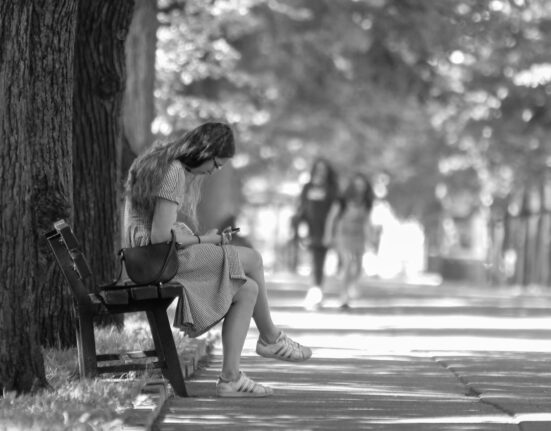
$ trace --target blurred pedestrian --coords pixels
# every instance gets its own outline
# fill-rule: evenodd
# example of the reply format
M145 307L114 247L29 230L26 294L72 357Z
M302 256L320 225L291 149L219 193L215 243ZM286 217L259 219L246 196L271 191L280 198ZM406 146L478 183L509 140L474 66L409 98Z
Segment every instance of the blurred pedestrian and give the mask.
M323 242L324 232L328 214L338 194L338 185L336 172L328 160L320 157L315 160L311 169L310 179L304 186L300 195L299 206L294 222L295 234L297 234L300 223L304 222L308 228L307 242L312 261L312 285L309 289L304 300L304 306L308 309L315 309L321 304L323 297L324 267L328 248Z
M350 179L345 189L333 206L329 215L325 231L324 242L327 246L334 245L338 253L341 273L343 278L340 298L341 302L341 308L347 309L351 298L351 294L362 274L362 263L367 244L370 238L371 228L370 218L374 200L374 194L372 186L366 176L361 173L356 173Z

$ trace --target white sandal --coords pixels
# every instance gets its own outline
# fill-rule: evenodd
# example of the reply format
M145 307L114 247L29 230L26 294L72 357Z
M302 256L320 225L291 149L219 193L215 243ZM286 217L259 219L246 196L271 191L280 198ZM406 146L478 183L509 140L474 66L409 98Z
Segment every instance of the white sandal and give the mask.
M240 372L239 378L235 381L225 381L219 377L216 387L216 395L219 397L265 397L273 395L273 390L269 387L255 383L252 379L248 378L244 372Z
M300 362L308 360L312 355L311 349L296 342L290 338L282 331L281 332L276 341L272 344L266 343L263 339L259 338L257 342L256 351L260 356L293 362Z

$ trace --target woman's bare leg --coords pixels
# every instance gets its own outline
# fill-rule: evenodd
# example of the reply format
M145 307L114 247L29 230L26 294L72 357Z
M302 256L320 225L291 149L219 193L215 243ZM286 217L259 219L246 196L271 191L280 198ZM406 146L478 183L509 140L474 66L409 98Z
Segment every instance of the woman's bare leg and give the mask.
M222 329L223 362L221 376L226 380L236 380L239 376L240 364L240 360L245 339L250 326L250 322L258 295L258 284L250 278L238 291L234 297L233 302L223 322Z
M350 282L350 269L351 263L350 258L348 255L343 262L343 277L341 291L340 296L340 300L343 305L348 303L349 300L348 295L348 290Z
M350 300L352 295L351 294L352 287L356 284L360 277L361 273L362 266L361 259L361 255L357 253L348 253L346 259L344 269L343 290L341 294L341 302L346 305Z
M354 256L352 252L347 251L343 253L343 275L342 288L340 298L342 305L348 304L350 299L349 294L350 286L353 281L354 277L353 275L354 271Z
M269 343L274 343L281 331L273 324L271 316L264 276L264 268L261 255L254 249L243 247L236 247L241 262L246 275L255 281L258 286L258 294L253 313L253 318L263 340Z

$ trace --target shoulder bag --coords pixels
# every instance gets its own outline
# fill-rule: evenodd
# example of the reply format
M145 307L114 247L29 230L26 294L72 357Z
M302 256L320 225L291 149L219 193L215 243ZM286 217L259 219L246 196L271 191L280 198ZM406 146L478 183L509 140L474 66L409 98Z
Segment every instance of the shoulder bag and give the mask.
M132 281L138 285L143 285L164 283L169 281L176 275L178 268L178 256L174 231L171 231L171 241L164 243L159 243L136 247L122 248L119 253L121 267L118 279L113 285L114 285L120 280L122 272L122 266L124 265L127 274Z

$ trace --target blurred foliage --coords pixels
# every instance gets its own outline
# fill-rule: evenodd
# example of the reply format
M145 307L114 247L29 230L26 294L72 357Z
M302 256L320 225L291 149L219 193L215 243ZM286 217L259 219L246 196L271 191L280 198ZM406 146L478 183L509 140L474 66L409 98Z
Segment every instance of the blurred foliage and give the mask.
M467 212L481 204L488 205L531 179L536 179L551 163L549 144L545 138L550 128L549 96L551 92L550 33L551 4L544 0L328 0L158 0L160 23L157 63L157 117L153 130L165 135L209 119L221 119L235 125L241 149L236 165L245 177L261 175L276 179L272 184L297 177L317 154L326 155L344 176L357 168L387 183L387 197L399 215L431 220L434 212L452 203L451 211Z

